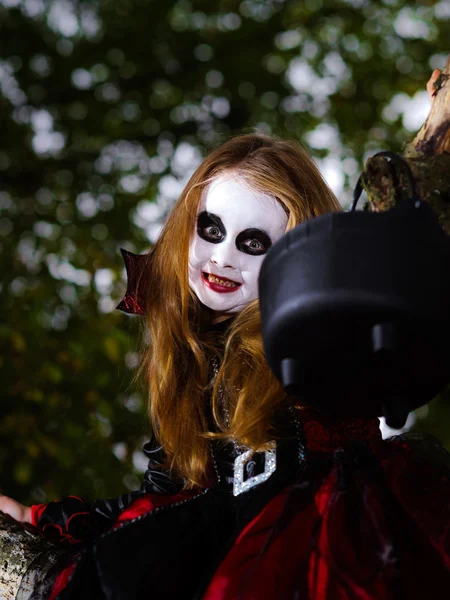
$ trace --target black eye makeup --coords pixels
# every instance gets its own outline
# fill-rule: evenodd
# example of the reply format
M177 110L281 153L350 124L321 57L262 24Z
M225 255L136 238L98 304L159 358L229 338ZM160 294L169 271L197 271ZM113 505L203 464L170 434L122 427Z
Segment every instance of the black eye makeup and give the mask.
M204 211L198 215L197 224L197 234L203 239L211 243L218 243L222 242L226 235L226 230L221 219L215 214Z
M261 230L256 228L248 228L237 235L236 240L236 246L238 250L249 255L258 256L265 254L271 246L272 242L268 234ZM213 213L204 211L198 215L197 222L197 232L200 238L210 243L219 244L226 238L227 232L221 218Z
M271 246L272 242L270 238L266 233L259 229L250 228L240 232L236 239L236 247L241 251L247 254L257 256L265 254Z

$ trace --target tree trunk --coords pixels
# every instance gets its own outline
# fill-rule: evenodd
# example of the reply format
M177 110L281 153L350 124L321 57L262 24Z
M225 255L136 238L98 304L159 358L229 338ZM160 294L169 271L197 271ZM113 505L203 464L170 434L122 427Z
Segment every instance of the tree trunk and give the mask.
M412 142L404 148L403 156L408 163L414 176L419 197L430 204L437 214L440 223L445 233L450 234L450 55L445 67L435 85L435 94L432 109L426 121ZM368 196L368 209L375 212L387 210L404 198L410 197L410 188L406 175L398 169L394 175L392 168L383 157L372 157L367 160L364 168L362 182Z
M49 570L63 553L57 549L31 528L27 528L0 511L0 600L27 600L37 585L42 581Z

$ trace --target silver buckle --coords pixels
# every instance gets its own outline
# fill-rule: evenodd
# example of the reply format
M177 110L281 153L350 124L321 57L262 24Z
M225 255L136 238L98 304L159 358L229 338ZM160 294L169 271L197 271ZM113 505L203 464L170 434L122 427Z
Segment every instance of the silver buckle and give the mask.
M267 480L273 473L276 469L276 441L270 443L270 447L264 451L265 461L264 472L263 472L244 481L244 469L245 463L256 453L251 450L247 451L235 458L234 467L233 496L236 496L254 487Z

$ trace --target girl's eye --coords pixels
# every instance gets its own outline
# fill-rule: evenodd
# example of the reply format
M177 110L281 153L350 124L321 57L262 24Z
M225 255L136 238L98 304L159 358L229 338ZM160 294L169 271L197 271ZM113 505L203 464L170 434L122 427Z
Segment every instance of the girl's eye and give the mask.
M222 235L222 234L218 226L212 225L204 228L203 230L206 236L210 238L216 239L220 239Z
M220 218L216 215L204 211L198 215L197 222L197 232L198 236L209 243L217 244L222 242L226 236L226 230Z
M266 248L263 243L256 239L250 239L243 242L243 245L247 251L247 252L258 255L262 254L266 252Z
M239 234L236 239L236 246L240 251L253 256L260 256L265 254L270 249L272 242L268 234L262 230L257 228L248 228Z

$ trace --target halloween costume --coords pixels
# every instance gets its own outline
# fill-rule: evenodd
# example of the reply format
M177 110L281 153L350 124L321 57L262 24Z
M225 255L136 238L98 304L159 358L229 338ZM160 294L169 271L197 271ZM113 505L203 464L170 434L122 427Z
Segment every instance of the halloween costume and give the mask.
M151 461L141 489L112 501L98 501L90 505L75 497L33 509L35 523L46 535L73 549L67 553L69 564L61 566L34 598L132 599L149 596L155 599L188 598L215 600L295 598L354 599L438 598L450 583L449 528L450 481L448 456L432 438L405 435L382 442L376 419L335 420L304 411L302 419L294 423L301 430L278 444L276 470L266 481L235 497L232 493L233 445L213 445L216 474L208 488L183 493L181 484L157 469L162 450L148 445L145 450ZM254 465L246 464L250 478Z
M266 600L303 598L333 600L438 598L440 591L450 584L450 502L450 461L447 452L430 436L407 434L383 442L377 418L347 419L331 417L309 410L290 410L278 416L281 439L277 440L276 469L266 480L237 495L233 496L236 456L243 452L231 443L211 442L211 478L207 488L183 492L183 482L159 466L164 463L164 451L153 439L143 449L150 462L140 489L113 500L101 500L88 504L76 497L33 507L33 522L47 537L68 550L65 560L54 568L44 585L34 593L34 599L132 599L150 596L154 599L236 600L252 598ZM261 455L245 463L246 482L262 473ZM214 327L221 332L227 325L226 321Z
M274 417L275 439L273 449L251 455L231 442L212 441L207 487L183 492L183 482L164 468L164 451L152 441L144 448L150 463L140 490L113 500L97 501L90 505L76 497L32 508L33 522L45 535L69 549L63 563L58 565L33 597L54 600L88 599L131 600L146 597L156 600L185 598L195 600L280 599L331 600L418 600L441 597L450 586L450 461L448 453L430 436L407 434L382 441L377 417L351 418L293 406L279 411ZM151 258L124 253L129 279L127 294L119 307L128 312L145 314L145 271ZM241 264L239 223L227 241L225 225L207 210L207 220L198 219L199 235L214 236L213 244L226 242L220 250L235 255L223 269ZM198 285L203 285L205 257L196 265ZM227 326L226 321L212 327L220 334ZM211 377L217 374L218 366L211 357ZM293 234L280 242L289 245ZM332 385L328 401L332 405Z

